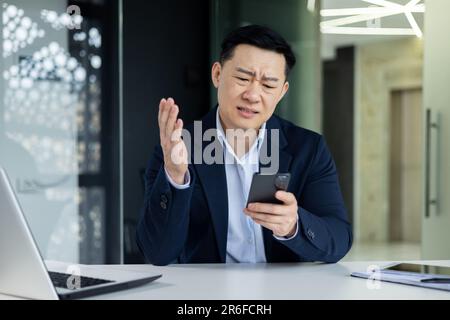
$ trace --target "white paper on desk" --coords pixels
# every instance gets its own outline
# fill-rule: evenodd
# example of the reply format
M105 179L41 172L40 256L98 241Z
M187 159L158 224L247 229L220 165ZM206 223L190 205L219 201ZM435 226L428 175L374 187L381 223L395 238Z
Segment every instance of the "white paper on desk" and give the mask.
M422 279L430 278L430 275L426 275L415 273L406 272L402 272L387 270L381 270L376 273L362 272L355 272L350 275L356 277L368 279L378 280L387 282L403 284L410 285L427 288L442 290L446 291L450 291L450 284L446 283L431 283L421 282Z

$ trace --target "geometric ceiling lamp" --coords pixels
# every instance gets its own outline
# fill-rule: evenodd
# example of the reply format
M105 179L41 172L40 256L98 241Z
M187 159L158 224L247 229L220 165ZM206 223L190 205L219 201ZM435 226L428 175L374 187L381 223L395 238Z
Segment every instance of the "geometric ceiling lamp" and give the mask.
M420 38L424 35L412 13L425 13L425 4L420 0L410 0L407 4L403 5L387 0L361 0L372 5L368 7L337 9L325 9L320 11L321 17L329 18L332 17L333 19L322 21L320 25L322 33L327 34L373 35L415 35ZM404 15L410 26L409 28L384 28L377 26L375 27L370 25L370 22L376 20L395 15ZM365 22L369 25L366 27L353 27L349 25L361 22Z

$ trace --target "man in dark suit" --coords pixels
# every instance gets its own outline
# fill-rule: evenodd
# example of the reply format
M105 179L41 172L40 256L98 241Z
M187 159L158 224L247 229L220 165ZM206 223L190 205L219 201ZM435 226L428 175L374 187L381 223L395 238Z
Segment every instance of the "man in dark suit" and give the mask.
M161 145L157 146L145 174L145 198L137 230L137 243L147 261L158 266L173 263L296 262L307 261L338 262L349 250L352 243L352 233L340 191L335 164L323 138L318 134L299 127L274 115L274 110L289 89L288 74L295 64L295 57L286 41L274 31L260 26L246 26L233 31L223 41L220 60L212 66L212 80L218 92L218 106L209 112L201 122L183 129L183 121L177 118L179 109L172 98L161 100L158 117ZM280 204L258 203L246 204L253 174L267 169L292 175L287 191L277 191L276 196ZM263 150L270 150L270 163L263 160Z

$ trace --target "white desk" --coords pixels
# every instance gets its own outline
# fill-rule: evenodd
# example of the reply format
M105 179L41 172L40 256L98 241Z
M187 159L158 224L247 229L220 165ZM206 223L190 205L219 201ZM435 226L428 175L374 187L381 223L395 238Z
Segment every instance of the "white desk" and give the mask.
M222 300L233 299L272 299L276 300L303 299L397 299L450 299L450 292L441 291L397 284L381 282L380 289L369 289L366 280L350 277L350 273L354 271L365 271L369 265L377 265L384 266L392 262L372 262L344 262L336 264L313 264L309 263L295 264L261 264L257 265L243 264L230 265L222 264L190 265L172 265L164 267L158 267L147 265L125 265L108 267L142 272L161 273L163 277L147 285L133 289L94 297L98 299L218 299ZM423 261L429 264L450 266L450 261ZM10 298L0 295L0 299Z

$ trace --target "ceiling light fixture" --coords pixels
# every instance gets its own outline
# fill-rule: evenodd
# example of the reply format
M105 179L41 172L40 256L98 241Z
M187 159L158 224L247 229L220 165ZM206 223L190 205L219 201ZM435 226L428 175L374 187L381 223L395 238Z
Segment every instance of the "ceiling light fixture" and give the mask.
M424 35L412 13L425 13L425 5L419 0L410 0L407 4L403 5L385 0L361 0L364 2L371 4L371 7L336 9L325 9L320 11L321 17L341 17L339 18L323 21L320 25L322 33L327 34L382 35L415 35L420 38ZM360 22L369 21L399 14L404 14L409 23L411 28L386 28L356 27L349 27L351 24Z

